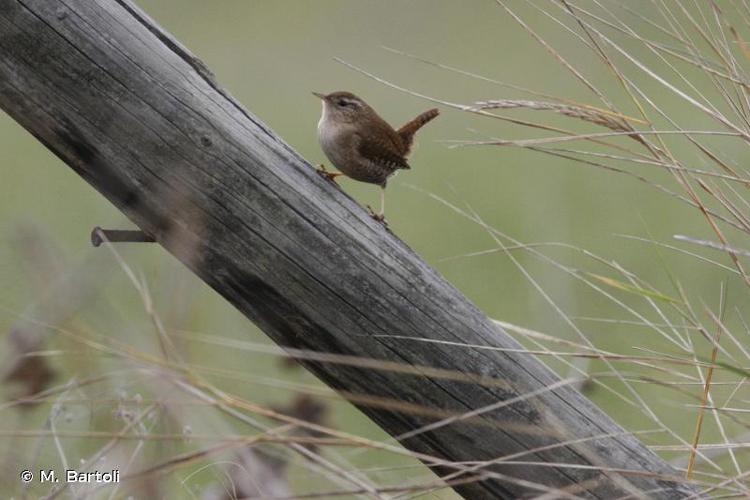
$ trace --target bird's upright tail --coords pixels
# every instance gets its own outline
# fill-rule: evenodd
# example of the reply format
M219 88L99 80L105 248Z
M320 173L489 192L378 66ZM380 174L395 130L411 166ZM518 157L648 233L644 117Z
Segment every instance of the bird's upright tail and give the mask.
M423 113L404 125L397 131L405 147L405 157L410 151L412 146L415 133L424 125L439 115L439 110L435 108L436 109L431 109Z

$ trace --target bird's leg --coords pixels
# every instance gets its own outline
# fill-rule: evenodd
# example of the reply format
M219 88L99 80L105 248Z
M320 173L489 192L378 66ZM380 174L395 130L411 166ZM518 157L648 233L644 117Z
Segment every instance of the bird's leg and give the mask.
M319 174L328 180L336 184L335 178L345 174L338 172L329 172L322 163L320 164L316 170Z
M367 207L369 211L372 218L377 221L383 224L387 229L388 225L384 215L385 203L385 188L381 186L381 207L379 213L375 213L369 205Z

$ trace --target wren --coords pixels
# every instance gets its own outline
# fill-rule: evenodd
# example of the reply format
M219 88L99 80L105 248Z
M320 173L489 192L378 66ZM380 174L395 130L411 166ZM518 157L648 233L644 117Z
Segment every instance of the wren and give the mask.
M340 172L328 172L322 166L318 171L331 181L341 174L356 180L381 186L381 208L378 214L370 209L373 218L385 224L385 189L388 179L400 169L410 169L407 159L413 144L414 135L419 129L439 114L438 108L426 111L396 130L377 114L365 101L350 92L339 91L328 94L312 93L322 100L322 115L318 125L318 137L322 150L331 162Z

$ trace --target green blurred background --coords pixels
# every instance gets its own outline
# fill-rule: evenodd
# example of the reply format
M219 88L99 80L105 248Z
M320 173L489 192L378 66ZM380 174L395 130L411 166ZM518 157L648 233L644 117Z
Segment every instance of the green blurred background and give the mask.
M321 104L310 91L349 90L363 97L392 125L403 123L434 104L380 84L332 60L337 56L412 91L463 104L494 98L527 98L524 94L414 61L382 49L387 46L495 79L589 103L599 104L494 2L437 0L286 0L225 0L219 3L194 0L138 0L140 6L208 65L225 88L312 163L328 163L315 140ZM541 132L443 107L441 116L418 134L419 145L410 162L413 169L398 176L389 185L387 203L390 228L491 317L564 338L578 339L537 290L504 254L465 255L497 247L487 232L425 193L430 193L479 214L486 223L523 242L565 242L615 261L673 295L664 261L691 294L715 307L721 280L729 279L728 305L743 304L745 290L724 271L673 253L660 254L650 245L620 238L618 234L632 234L670 243L676 233L708 238L708 226L697 212L635 179L561 159L512 148L482 147L449 148L443 140L545 136ZM7 332L40 296L45 281L18 236L29 230L42 235L51 258L72 267L102 257L111 270L96 298L67 323L72 327L113 337L155 353L155 334L138 295L110 256L90 247L89 232L93 226L129 227L129 222L102 197L7 116L0 114L0 282L0 332ZM118 247L127 262L144 276L167 327L244 340L268 342L253 325L160 248L145 245ZM214 378L225 391L262 403L284 404L291 392L247 382L262 377L317 385L309 375L280 369L275 358L239 349L193 343L184 346L189 360L199 365L234 370L242 379ZM617 306L558 270L523 252L514 252L540 285L569 316L631 319ZM620 89L588 52L523 1L510 4L605 90L618 97ZM620 353L636 353L635 347L673 351L649 328L580 321L581 328L597 347ZM657 414L682 436L689 437L695 420L680 406L687 399L660 386L637 386ZM587 394L628 429L652 428L641 412L595 387ZM327 423L352 433L380 439L386 437L346 403L335 403ZM607 270L572 250L552 248L544 251L566 265L607 275ZM96 373L75 356L51 357L60 384L83 372ZM595 127L529 111L513 111L507 115L581 130L598 131ZM378 205L378 188L344 179L339 184L362 204ZM664 107L696 128L707 126L706 120L665 94ZM38 428L49 413L49 406L27 413L9 428ZM671 177L653 168L633 169L673 188ZM364 463L389 463L390 457L368 453ZM654 82L642 80L643 88L657 95L665 93ZM740 157L739 146L729 142L721 152ZM136 384L125 381L122 390L131 396L138 391ZM586 368L591 373L604 368L596 361ZM553 366L566 376L569 369L553 362ZM632 6L648 8L648 2L631 2ZM21 440L22 454L32 444ZM637 54L653 63L650 54ZM726 256L712 255L727 264Z

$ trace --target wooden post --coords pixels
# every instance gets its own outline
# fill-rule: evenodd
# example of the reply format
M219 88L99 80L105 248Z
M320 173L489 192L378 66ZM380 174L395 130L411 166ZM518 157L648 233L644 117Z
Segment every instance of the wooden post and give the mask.
M672 499L695 493L668 465L528 353L460 347L455 343L494 348L519 349L518 345L400 240L370 218L366 211L335 186L319 177L304 159L216 84L204 65L129 0L0 0L0 106L124 213L282 346L392 362L415 367L417 374L374 368L367 363L352 364L307 360L302 363L331 387L345 392L462 414L473 411L477 414L400 440L406 448L447 461L435 471L466 479L467 469L447 462L485 461L519 453L517 460L546 463L550 466L497 464L471 472L485 479L456 486L457 492L471 499L516 497L561 488L574 495L596 498L615 498L627 495ZM369 404L356 398L358 407L394 437L435 422L437 417ZM443 376L458 371L468 377ZM316 117L309 116L311 135Z

